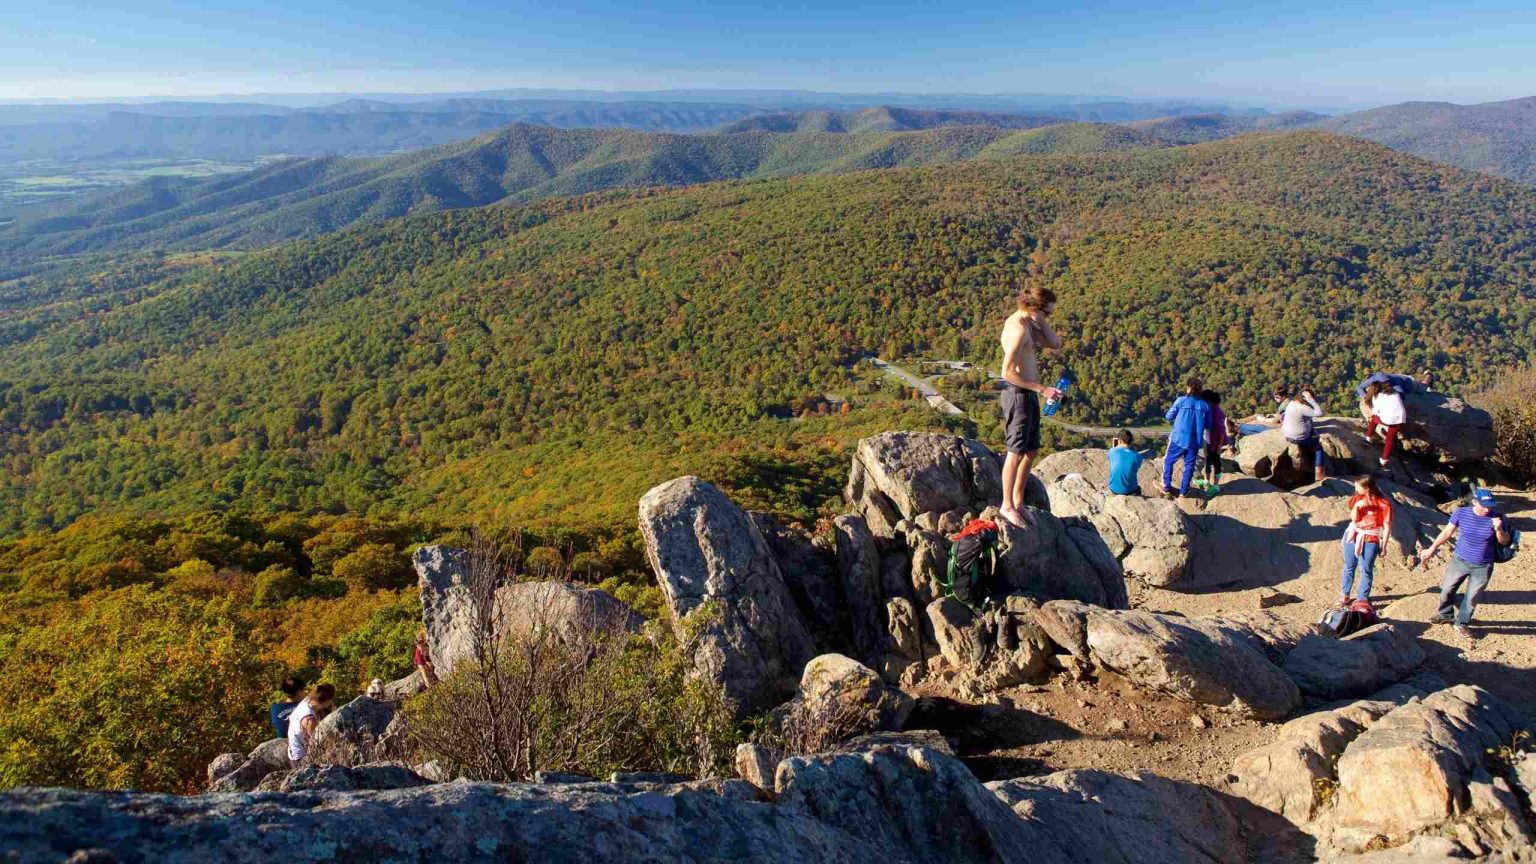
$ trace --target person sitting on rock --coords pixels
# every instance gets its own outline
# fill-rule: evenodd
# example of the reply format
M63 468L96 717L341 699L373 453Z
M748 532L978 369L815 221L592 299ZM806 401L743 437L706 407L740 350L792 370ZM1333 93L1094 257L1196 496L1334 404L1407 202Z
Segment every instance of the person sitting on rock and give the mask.
M417 635L413 655L413 664L420 674L423 688L429 688L436 685L438 681L430 652L427 633L426 629L420 629Z
M1497 500L1490 490L1479 488L1474 491L1472 504L1456 510L1448 524L1429 546L1420 561L1422 567L1454 534L1456 541L1451 560L1447 566L1440 587L1440 604L1430 623L1446 623L1454 620L1454 630L1464 638L1475 639L1469 627L1478 599L1490 581L1494 565L1496 546L1511 543L1512 537L1506 519L1495 510ZM1464 583L1466 587L1458 608L1458 594Z
M1199 396L1210 406L1211 418L1205 446L1205 466L1202 478L1209 487L1219 487L1221 481L1222 453L1227 444L1228 419L1220 407L1221 395L1213 390L1203 390Z
M1205 445L1205 439L1211 424L1210 405L1198 396L1204 387L1199 379L1191 378L1186 385L1186 393L1177 399L1164 418L1173 424L1163 465L1163 495L1170 499L1175 497L1172 481L1173 466L1182 459L1184 463L1181 482L1177 493L1177 497L1186 497L1195 472L1196 462Z
M302 682L293 676L286 676L279 686L287 701L273 703L270 707L270 719L276 738L286 738L288 733L289 719L293 711L298 705L304 690L304 686Z
M1343 566L1338 606L1345 609L1350 603L1352 588L1354 599L1369 601L1376 562L1385 551L1389 540L1392 515L1392 501L1380 491L1374 478L1365 475L1354 482L1355 494L1347 501L1351 516L1342 540Z
M1007 451L1002 471L1002 504L999 517L1022 528L1026 521L1023 508L1027 481L1040 446L1041 396L1048 400L1061 397L1061 390L1040 384L1038 352L1042 347L1060 351L1064 343L1051 327L1048 320L1056 305L1055 293L1042 285L1033 285L1020 292L1016 310L1006 321L1001 336L1003 353L1001 402L1004 437Z
M1279 407L1277 418L1286 441L1297 446L1301 450L1303 464L1312 461L1315 483L1326 479L1323 448L1313 426L1313 419L1323 414L1321 409L1309 388L1303 387L1299 393L1299 398L1293 397L1289 389L1282 385L1275 389L1274 398Z
M330 712L335 696L335 687L328 683L322 683L313 688L309 695L296 706L289 718L287 737L289 763L295 767L303 764L308 757L314 732L320 721Z
M1369 404L1369 417L1367 423L1368 437L1373 438L1379 436L1383 441L1383 449L1379 461L1381 467L1386 467L1401 427L1406 420L1406 408L1401 394L1389 384L1373 383L1366 389L1366 399Z
M1144 461L1144 456L1133 448L1134 435L1128 430L1122 428L1115 438L1116 445L1109 450L1107 456L1109 467L1109 489L1112 494L1130 496L1140 496L1139 470Z

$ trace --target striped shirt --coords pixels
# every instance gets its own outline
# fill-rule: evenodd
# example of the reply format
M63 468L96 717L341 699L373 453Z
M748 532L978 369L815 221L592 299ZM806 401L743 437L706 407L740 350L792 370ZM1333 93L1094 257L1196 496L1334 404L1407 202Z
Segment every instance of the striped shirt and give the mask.
M1455 556L1467 564L1482 565L1493 563L1496 541L1493 521L1499 514L1491 510L1487 516L1479 516L1471 506L1465 506L1458 509L1451 517L1450 524L1457 526L1457 537L1454 552Z

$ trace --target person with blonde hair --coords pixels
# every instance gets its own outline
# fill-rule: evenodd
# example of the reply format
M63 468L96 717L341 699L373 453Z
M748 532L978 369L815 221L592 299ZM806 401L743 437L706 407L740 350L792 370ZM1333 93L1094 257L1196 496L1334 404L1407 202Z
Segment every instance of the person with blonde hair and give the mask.
M420 629L416 638L413 656L413 663L420 674L423 688L430 688L438 683L428 643L428 635L426 629Z
M1002 505L999 516L1018 527L1025 526L1024 498L1030 472L1040 446L1041 398L1048 400L1061 397L1061 391L1040 382L1039 353L1042 349L1061 350L1064 343L1048 322L1056 307L1056 296L1052 290L1036 283L1024 289L1018 296L1016 309L1006 321L1000 338L1003 354L1001 404L1006 455L1002 471Z

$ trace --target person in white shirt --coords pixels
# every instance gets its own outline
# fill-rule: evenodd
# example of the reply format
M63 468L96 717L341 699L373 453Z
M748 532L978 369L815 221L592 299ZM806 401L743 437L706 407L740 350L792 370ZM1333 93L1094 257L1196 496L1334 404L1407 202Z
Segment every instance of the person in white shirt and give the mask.
M296 767L304 763L309 755L309 749L315 729L320 721L330 712L336 691L333 685L326 683L317 685L306 698L301 701L289 717L287 743L288 741L288 758L291 765Z
M1401 394L1389 383L1376 382L1369 385L1366 391L1366 399L1370 407L1367 429L1370 437L1381 437L1384 443L1379 463L1384 468L1387 464L1401 426L1406 420L1406 408Z

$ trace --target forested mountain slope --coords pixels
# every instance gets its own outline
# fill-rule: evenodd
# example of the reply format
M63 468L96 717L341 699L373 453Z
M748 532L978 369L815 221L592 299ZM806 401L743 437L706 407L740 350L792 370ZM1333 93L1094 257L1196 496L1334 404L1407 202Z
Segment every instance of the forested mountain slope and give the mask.
M1058 321L1078 383L1064 416L1103 423L1158 416L1191 372L1223 391L1233 414L1259 408L1275 382L1309 383L1339 410L1349 407L1345 387L1372 369L1432 369L1451 391L1483 385L1536 348L1536 192L1505 181L1430 164L1365 142L1321 133L1293 133L1090 157L1032 156L913 169L594 195L396 220L181 271L163 284L137 285L0 317L0 456L5 462L1 533L62 522L115 501L171 509L234 502L353 509L607 514L604 482L646 483L705 436L722 452L748 454L783 445L788 423L771 416L806 395L852 388L848 364L871 352L897 357L922 353L996 363L996 331L1022 273L1043 277L1062 297Z
M946 127L906 132L803 132L791 134L760 132L697 136L604 129L558 129L517 124L471 141L380 159L329 158L280 162L251 172L203 180L162 178L30 213L0 231L0 255L14 263L43 256L108 250L246 248L334 231L355 223L421 212L582 193L617 187L678 185L746 177L768 177L940 163L1017 152L1045 152L1056 148L1054 141L995 126ZM1097 135L1063 141L1058 149L1081 151Z
M1508 177L1526 183L1536 183L1536 96L1515 100L1469 105L1435 102L1411 102L1345 115L1320 122L1317 128L1360 137L1443 163Z
M1178 145L1198 143L1226 138L1257 131L1286 131L1315 125L1326 119L1325 115L1303 110L1264 115L1235 115L1215 113L1176 116L1129 122L1127 126L1165 144Z
M763 114L745 118L726 125L718 131L725 133L760 131L777 132L829 132L840 133L910 131L956 126L987 126L1012 129L1027 129L1067 122L1062 118L1040 115L958 110L913 109L888 106L880 106L857 111L817 110Z

